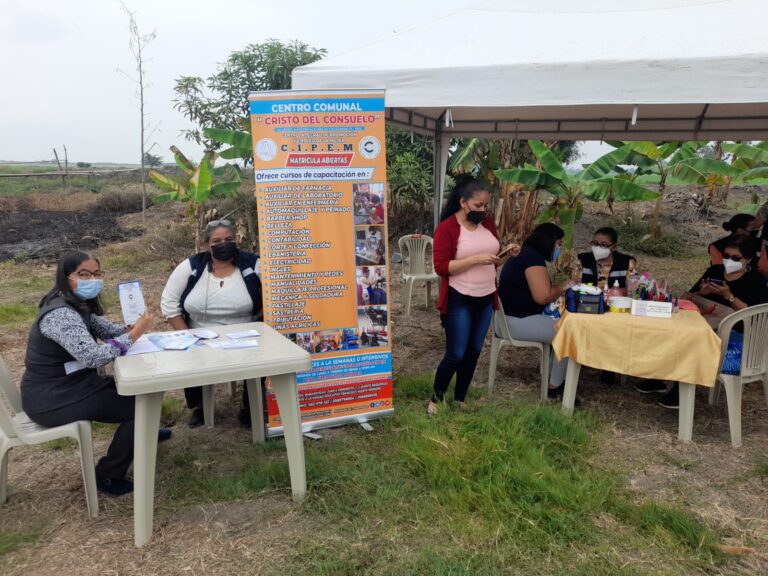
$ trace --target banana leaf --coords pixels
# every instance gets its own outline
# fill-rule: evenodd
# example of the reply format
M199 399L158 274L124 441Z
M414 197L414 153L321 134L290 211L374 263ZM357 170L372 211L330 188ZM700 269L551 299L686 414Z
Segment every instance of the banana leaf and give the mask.
M752 180L759 179L768 178L768 166L764 166L751 169L741 173L739 179L747 182Z
M224 150L219 153L219 157L223 159L242 159L249 158L253 155L253 151L249 148L236 147L232 147Z
M738 157L749 159L755 162L768 163L768 149L763 149L750 145L741 143L743 144L723 144L722 148L725 151L733 154Z
M600 157L593 162L580 174L579 179L584 180L590 180L606 176L615 169L617 165L625 162L626 158L632 150L629 146L622 146Z
M699 184L706 184L708 175L727 176L734 178L741 174L741 170L721 161L705 158L693 157L676 163L672 168L673 174L687 182Z
M549 190L555 192L550 190L562 182L544 171L535 169L503 169L494 171L497 178L502 181L521 185L532 190L541 189Z
M656 200L659 196L659 193L620 177L606 177L586 183L583 192L583 196L593 201L604 201L627 202Z
M756 215L758 211L762 204L745 204L737 207L737 210L741 213L745 213L753 215Z
M251 151L253 150L253 142L251 134L248 132L215 128L204 128L203 133L208 138L231 146L235 148L244 148Z
M657 160L664 157L662 151L654 142L648 141L630 141L623 144L629 148L629 149L641 155L653 160Z
M195 167L193 163L188 159L184 155L175 145L171 145L170 149L174 155L175 162L188 176L192 176L195 171Z
M533 153L544 169L551 177L562 181L567 180L567 176L562 164L555 154L540 140L529 140L528 144Z
M188 192L187 186L170 177L155 170L149 170L148 174L151 179L161 188L177 194L181 197L186 197Z
M237 192L242 182L238 181L230 181L228 182L224 182L218 183L212 186L210 192L210 197L228 197L232 195Z
M158 204L160 204L174 200L176 199L172 197L170 193L164 193L166 194L161 194L156 196L152 198L153 203Z
M197 168L191 180L193 196L193 200L198 203L205 202L208 198L210 194L212 181L212 174L211 167L206 158L203 158Z

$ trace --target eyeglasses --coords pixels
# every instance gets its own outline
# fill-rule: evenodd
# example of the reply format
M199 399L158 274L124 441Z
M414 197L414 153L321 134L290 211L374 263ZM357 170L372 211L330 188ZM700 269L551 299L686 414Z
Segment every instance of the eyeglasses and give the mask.
M600 243L595 241L591 241L591 246L598 247L609 248L615 245L615 243Z
M232 225L231 221L224 219L220 219L218 220L214 220L209 222L206 226L207 229L214 228L221 226L231 227Z
M81 270L72 274L76 277L76 278L86 280L94 278L97 279L103 279L105 275L104 271L99 271L93 272L86 270Z

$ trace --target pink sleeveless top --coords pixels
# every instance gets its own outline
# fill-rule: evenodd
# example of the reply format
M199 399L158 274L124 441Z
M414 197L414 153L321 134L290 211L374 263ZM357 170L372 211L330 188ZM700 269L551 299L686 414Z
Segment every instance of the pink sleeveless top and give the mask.
M476 265L456 275L449 276L449 286L461 293L468 296L479 297L486 296L493 293L496 288L496 267L492 264ZM460 225L460 234L454 259L458 260L481 253L497 254L501 248L499 242L492 233L481 224L473 232Z

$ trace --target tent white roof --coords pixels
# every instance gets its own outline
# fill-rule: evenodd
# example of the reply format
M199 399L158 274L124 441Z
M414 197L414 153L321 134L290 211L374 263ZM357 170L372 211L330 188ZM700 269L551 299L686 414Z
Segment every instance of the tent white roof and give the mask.
M768 0L489 0L347 53L293 70L293 89L385 88L388 122L421 132L455 136L508 137L571 140L751 140L768 138Z

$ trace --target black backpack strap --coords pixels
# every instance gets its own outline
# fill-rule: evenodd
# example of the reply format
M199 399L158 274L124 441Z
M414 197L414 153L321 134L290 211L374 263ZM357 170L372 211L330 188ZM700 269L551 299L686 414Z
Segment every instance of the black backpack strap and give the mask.
M185 301L189 294L201 277L204 270L210 259L209 253L203 252L192 256L188 259L191 266L191 271L185 288L180 297L180 304L184 321L189 325L189 315L184 306Z
M257 255L253 253L240 251L239 255L238 266L241 272L242 276L250 297L253 303L253 319L257 321L262 320L263 316L262 285L259 277L256 271L258 259Z

